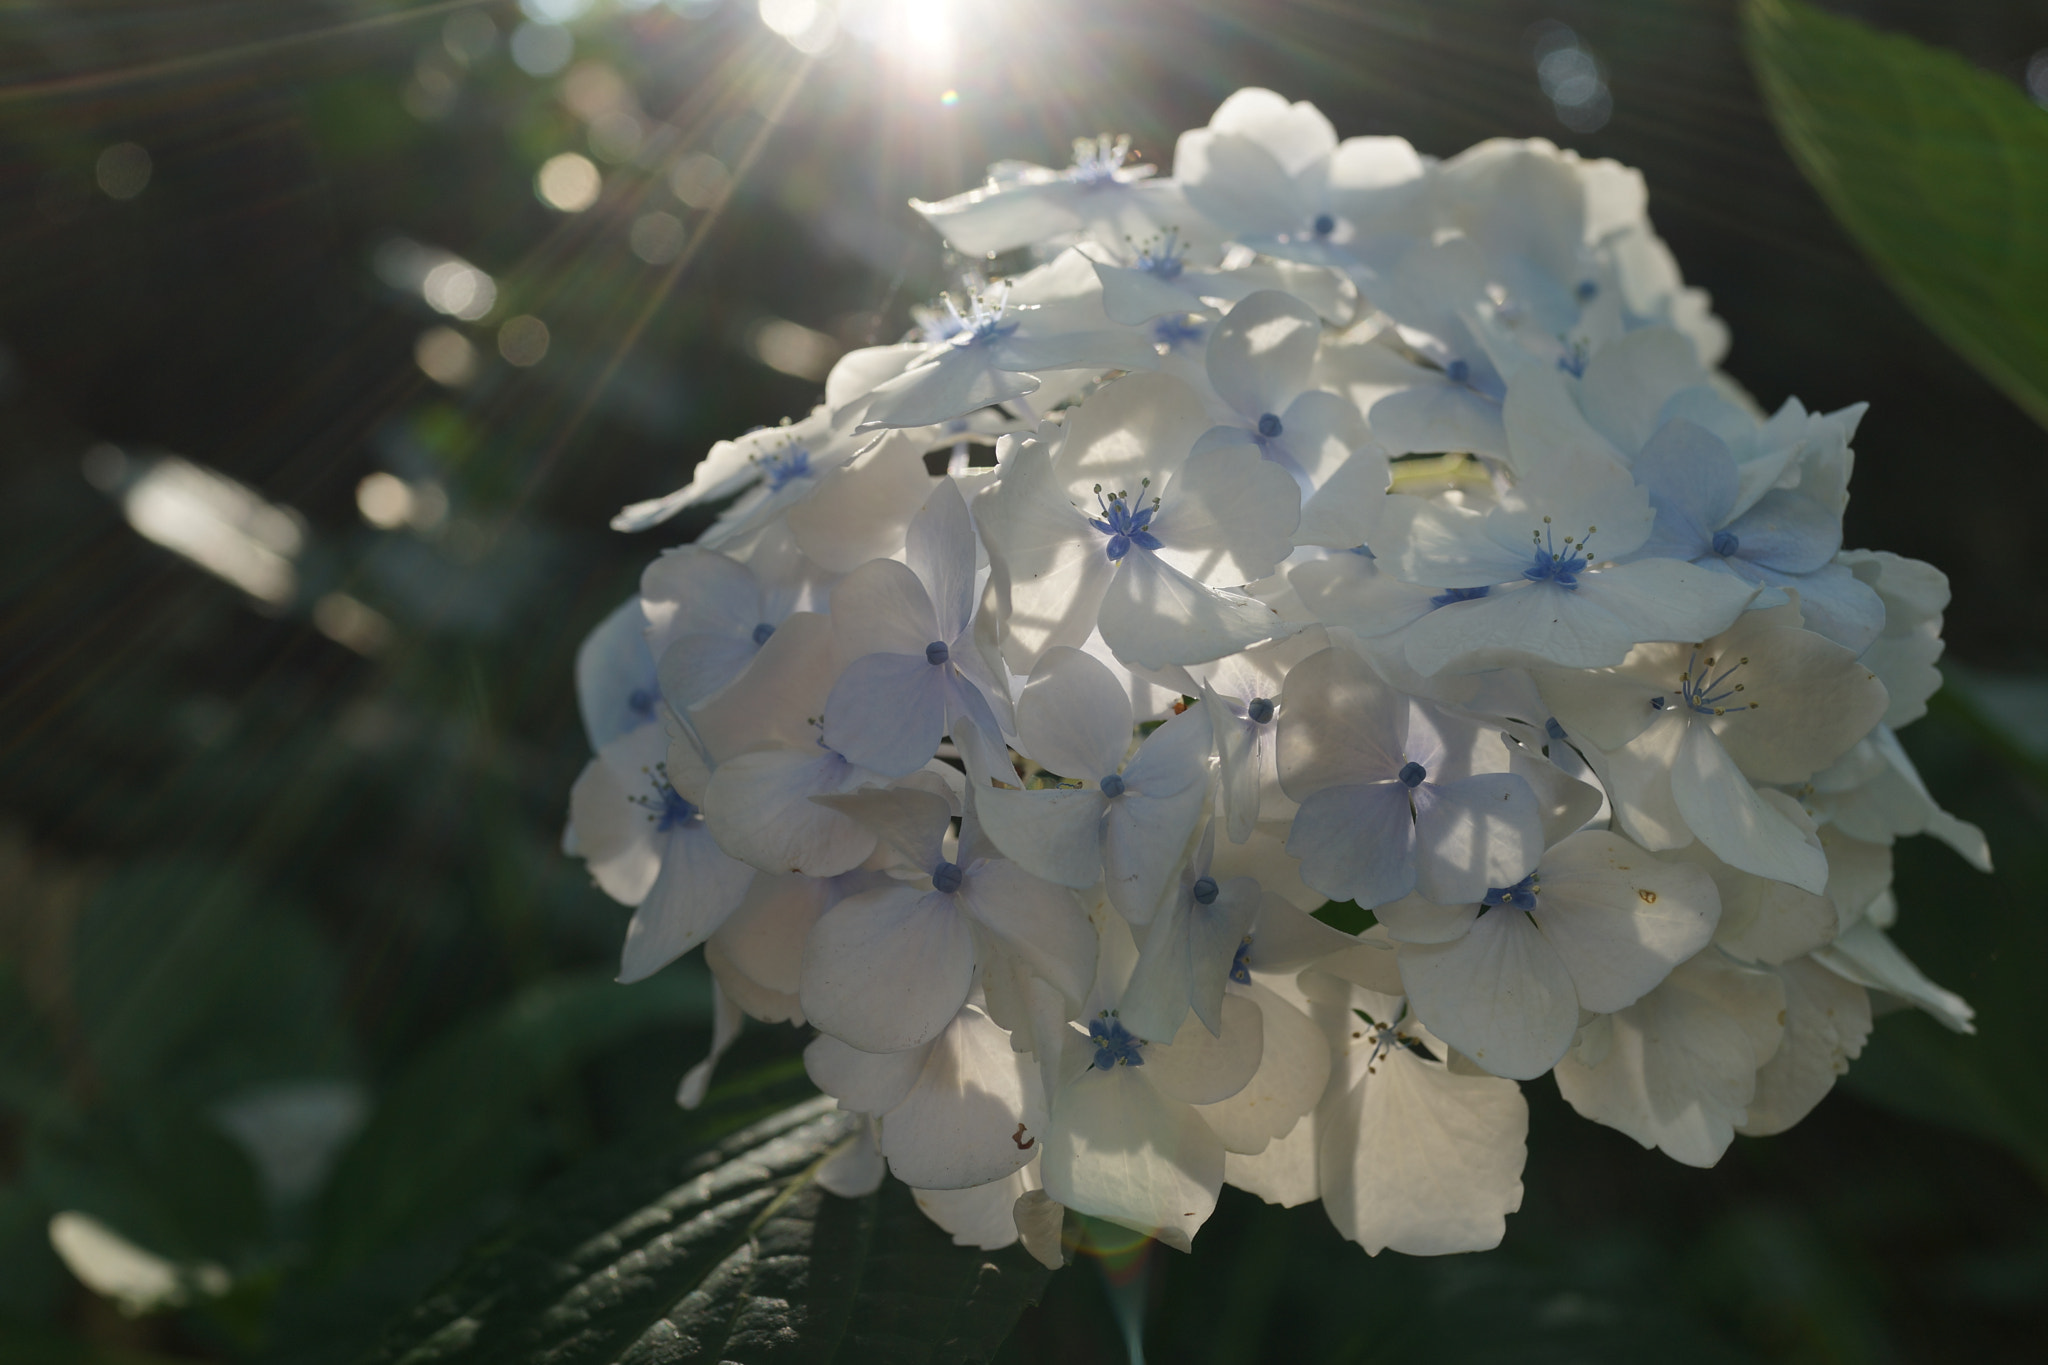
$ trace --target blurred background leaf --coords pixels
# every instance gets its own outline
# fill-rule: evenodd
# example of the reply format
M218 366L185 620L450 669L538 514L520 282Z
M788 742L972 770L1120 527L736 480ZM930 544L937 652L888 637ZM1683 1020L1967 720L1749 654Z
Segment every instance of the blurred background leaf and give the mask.
M1926 323L2042 424L2048 425L2048 183L2048 115L2025 94L1955 55L1791 0L1745 0L1744 20L1749 51L1774 120L1801 168L1857 243Z
M683 1164L709 1133L671 1098L708 1043L707 976L691 963L630 988L610 984L626 918L558 848L567 789L587 754L570 685L574 649L664 543L605 530L618 506L674 488L714 440L808 409L831 354L898 336L956 266L905 204L957 192L1001 157L1063 165L1071 136L1126 130L1154 162L1240 84L1314 100L1345 133L1399 133L1439 157L1491 135L1539 136L1643 168L1658 229L1734 330L1728 371L1765 405L1876 403L1862 427L1847 539L1930 560L1952 576L1950 689L1904 738L1938 798L1990 834L2000 870L1983 877L1925 838L1899 843L1900 944L1979 1009L1976 1038L1889 1016L1842 1088L1801 1126L1696 1173L1579 1119L1536 1082L1526 1205L1498 1252L1436 1261L1364 1257L1315 1210L1276 1210L1230 1192L1194 1255L1079 1262L1022 1315L1004 1360L1122 1363L1129 1320L1158 1360L2034 1360L2048 1322L2048 1075L2031 1054L2041 1030L2048 595L2033 593L2048 486L2039 427L1901 306L1786 153L1748 60L1734 0L1312 0L998 4L964 0L952 53L873 46L850 29L812 60L767 29L753 0L498 0L454 6L342 0L271 6L72 0L0 13L0 1267L0 1360L349 1365L487 1238L549 1182L609 1149ZM1974 95L1953 109L1897 100L1856 136L1869 142L1937 114L1973 138L2022 127L2048 93L2048 15L1997 0L1833 2L1883 36L1780 5L1786 33L1820 32L1850 55L1803 56L1852 103L1916 76L1903 34ZM168 454L233 480L295 530L289 591L253 595L136 534L122 498ZM229 1287L129 1315L59 1259L49 1229L61 1214L87 1217L157 1259L225 1273ZM797 1030L752 1027L720 1069L726 1093L765 1112L800 1087ZM494 291L480 317L438 311L406 264L420 250L467 263ZM1942 180L1931 149L1888 225L1919 231L1992 192ZM596 175L598 198L570 212L539 192L541 167L569 155ZM1538 65L1568 45L1594 66L1597 99L1559 104ZM1969 219L1943 270L1962 271L2019 221ZM2038 249L1990 303L2021 338ZM894 1191L904 1237L944 1243ZM543 324L542 353L512 346L518 318ZM761 343L802 335L806 362Z

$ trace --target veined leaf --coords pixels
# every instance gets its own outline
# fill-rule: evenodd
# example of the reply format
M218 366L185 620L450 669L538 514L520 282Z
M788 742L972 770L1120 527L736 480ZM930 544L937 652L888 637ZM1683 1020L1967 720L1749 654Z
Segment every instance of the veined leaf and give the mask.
M1820 12L1796 0L1750 0L1743 11L1749 55L1777 127L1803 172L1891 284L1938 334L2033 416L2048 425L2048 114L2015 88L1950 53Z
M717 1114L678 1121L592 1161L541 1197L508 1233L490 1242L393 1332L367 1365L681 1365L685 1362L972 1362L990 1358L1049 1274L1020 1249L991 1253L957 1247L917 1211L907 1188L890 1179L874 1194L852 1200L827 1193L817 1181L824 1163L854 1139L853 1121L823 1096L795 1106L706 1147L687 1144L688 1131L718 1124Z

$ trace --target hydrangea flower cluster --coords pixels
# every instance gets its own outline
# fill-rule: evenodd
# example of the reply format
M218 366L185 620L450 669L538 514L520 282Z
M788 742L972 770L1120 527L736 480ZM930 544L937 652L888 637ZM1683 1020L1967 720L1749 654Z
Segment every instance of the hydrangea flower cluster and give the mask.
M972 276L904 341L847 354L809 416L716 445L682 490L619 514L626 531L723 500L707 533L659 556L579 658L579 692L595 756L575 785L567 847L632 915L620 979L639 980L700 945L719 992L714 1052L681 1086L693 1105L744 1016L814 1027L807 1069L863 1126L826 1181L850 1193L893 1173L959 1242L1057 1258L1063 1208L1189 1247L1227 1182L1285 1206L1312 1201L1368 1252L1446 1253L1495 1246L1522 1197L1527 1081L1549 1072L1577 1112L1696 1167L1809 1113L1864 1044L1875 1001L1910 1003L1967 1032L1969 1006L1921 975L1890 941L1892 841L1924 831L1987 866L1982 834L1937 808L1895 737L1935 690L1946 579L1925 563L1840 545L1859 407L1765 412L1716 366L1727 334L1649 226L1640 175L1536 141L1490 141L1440 162L1389 136L1340 139L1316 108L1247 88L1178 140L1170 178L1130 161L1128 141L1083 140L1070 170L1004 164L981 189L917 208L965 260L1016 264L1001 283Z

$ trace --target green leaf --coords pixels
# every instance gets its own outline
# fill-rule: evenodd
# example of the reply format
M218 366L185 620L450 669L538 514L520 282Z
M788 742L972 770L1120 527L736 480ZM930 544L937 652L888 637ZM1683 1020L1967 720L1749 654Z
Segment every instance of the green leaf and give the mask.
M710 1011L709 981L701 974L673 970L628 987L600 974L559 977L530 987L507 1003L460 1024L396 1079L343 1157L322 1201L327 1268L345 1267L469 1213L484 1199L514 1190L553 1146L547 1127L534 1121L531 1109L593 1055L655 1025L703 1021Z
M1748 51L1772 115L1794 159L1862 249L1921 318L2037 420L2048 426L2048 115L2013 87L1947 52L1823 13L1795 0L1750 0L1743 10Z
M828 1193L817 1183L820 1167L853 1139L852 1121L821 1096L731 1133L735 1109L673 1122L589 1163L536 1201L513 1230L484 1247L369 1358L376 1365L612 1365L681 1365L685 1362L970 1362L990 1359L1050 1274L1016 1246L994 1254L957 1246L918 1212L908 1189L891 1179L872 1195L849 1200Z

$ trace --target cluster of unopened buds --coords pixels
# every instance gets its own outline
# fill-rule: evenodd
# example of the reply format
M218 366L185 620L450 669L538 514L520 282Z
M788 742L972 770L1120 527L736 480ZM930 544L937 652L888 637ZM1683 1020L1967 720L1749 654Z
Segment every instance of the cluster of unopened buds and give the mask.
M1895 736L1935 691L1946 579L1925 563L1840 545L1858 408L1766 412L1716 367L1726 334L1648 224L1640 175L1536 141L1491 141L1439 162L1388 136L1340 140L1314 107L1248 88L1177 142L1170 177L1127 161L1127 142L1085 141L1071 170L1005 165L983 188L918 209L963 259L1015 271L920 316L912 339L847 354L811 415L716 445L681 491L620 513L624 531L724 503L697 543L662 552L579 658L579 694L596 756L575 785L567 845L632 915L620 979L638 981L700 945L718 987L715 1044L679 1097L694 1105L745 1016L812 1027L806 1067L861 1129L825 1173L831 1189L872 1189L887 1167L958 1242L1056 1257L1065 1208L1188 1247L1228 1183L1285 1206L1319 1200L1337 1229L1372 1252L1444 1253L1495 1246L1521 1200L1527 1112L1519 1083L1549 1073L1577 1112L1696 1167L1807 1115L1866 1042L1874 1002L1909 1003L1967 1031L1970 1008L1918 972L1889 940L1893 840L1924 831L1985 867L1983 836L1936 807Z

